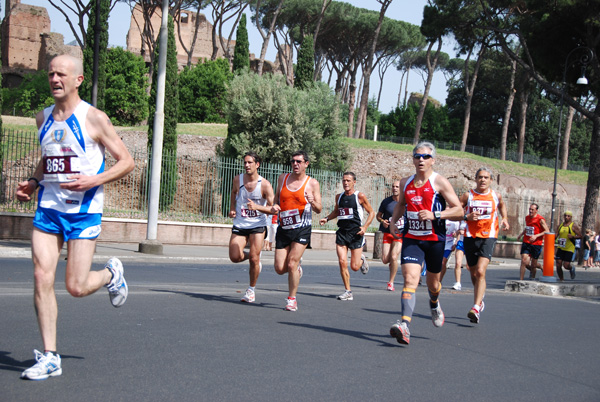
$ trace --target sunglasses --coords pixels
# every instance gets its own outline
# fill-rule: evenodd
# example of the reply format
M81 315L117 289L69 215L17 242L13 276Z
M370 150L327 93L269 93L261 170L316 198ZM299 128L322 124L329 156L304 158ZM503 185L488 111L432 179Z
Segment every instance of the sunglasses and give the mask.
M305 162L302 160L291 160L291 164L300 164Z
M432 157L432 155L430 154L422 154L417 153L413 154L413 156L414 159L418 159L423 158L425 160L431 159Z

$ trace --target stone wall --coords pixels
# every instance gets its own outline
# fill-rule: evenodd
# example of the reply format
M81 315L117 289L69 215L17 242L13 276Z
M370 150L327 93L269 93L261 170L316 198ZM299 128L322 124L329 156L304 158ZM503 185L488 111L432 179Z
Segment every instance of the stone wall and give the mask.
M11 0L6 2L6 16L2 24L2 72L4 84L9 87L18 86L25 75L42 69L46 69L49 61L57 55L68 54L82 59L82 53L79 46L64 45L64 38L62 34L51 32L51 22L46 8L23 4L18 0Z

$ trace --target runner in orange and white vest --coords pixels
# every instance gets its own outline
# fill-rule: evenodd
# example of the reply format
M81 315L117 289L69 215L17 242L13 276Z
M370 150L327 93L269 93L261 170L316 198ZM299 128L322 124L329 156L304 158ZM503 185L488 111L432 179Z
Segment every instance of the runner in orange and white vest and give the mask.
M465 193L459 198L466 212L464 219L467 223L464 241L464 250L474 289L474 304L468 313L468 318L474 323L479 323L480 313L485 309L483 299L485 295L486 285L486 270L491 259L498 236L500 224L505 231L509 230L506 206L500 194L490 188L493 178L492 172L486 168L479 168L475 174L476 188Z
M321 213L322 207L319 182L305 173L310 162L308 154L304 151L295 151L291 158L292 173L283 174L279 175L275 200L275 205L271 208L256 206L257 210L270 214L279 213L279 224L276 235L276 245L274 265L276 273L280 275L287 273L288 277L289 294L286 303L285 311L298 311L296 296L302 271L300 261L305 250L310 244L312 229L312 212Z

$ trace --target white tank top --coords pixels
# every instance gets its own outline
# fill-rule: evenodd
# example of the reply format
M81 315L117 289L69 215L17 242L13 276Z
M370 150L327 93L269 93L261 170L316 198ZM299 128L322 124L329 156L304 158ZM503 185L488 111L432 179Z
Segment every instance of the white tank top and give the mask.
M252 192L248 192L244 184L244 175L240 174L239 179L240 187L236 199L236 215L233 221L233 226L242 229L250 229L260 227L267 226L267 215L255 210L249 210L247 207L247 202L249 198L255 203L262 206L266 206L267 200L263 198L261 186L263 177L259 176L257 184L255 188Z
M40 184L40 190L38 196L38 206L66 213L102 213L104 196L103 186L95 187L84 192L77 192L59 188L61 183L70 181L66 178L73 174L79 174L91 176L104 172L105 167L104 146L93 140L87 132L85 124L87 113L91 105L81 100L71 116L64 121L55 121L52 115L54 105L44 109L44 123L40 128L38 134L41 147L44 167L44 177Z

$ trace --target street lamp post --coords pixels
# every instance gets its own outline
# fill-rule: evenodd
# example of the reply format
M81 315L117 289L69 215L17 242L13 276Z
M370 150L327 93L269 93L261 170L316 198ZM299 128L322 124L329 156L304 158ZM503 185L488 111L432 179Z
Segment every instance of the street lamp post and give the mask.
M559 161L563 111L566 84L566 76L569 65L569 61L572 55L578 51L586 51L580 58L579 61L581 65L581 77L575 82L579 85L587 85L588 82L585 76L585 70L588 64L592 59L594 55L592 49L583 46L576 48L569 52L566 58L563 73L559 113L559 120L556 151L554 173L550 228L550 232L544 236L544 260L543 275L540 280L546 282L555 282L553 270L554 266L553 255L554 257L555 232L554 234L556 200L557 194L557 176Z

